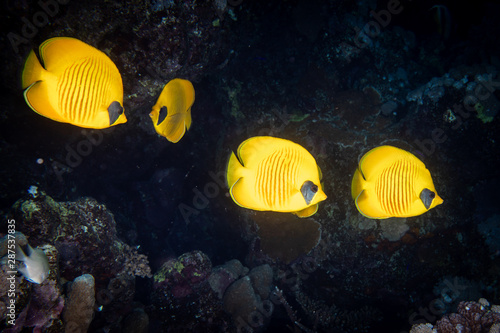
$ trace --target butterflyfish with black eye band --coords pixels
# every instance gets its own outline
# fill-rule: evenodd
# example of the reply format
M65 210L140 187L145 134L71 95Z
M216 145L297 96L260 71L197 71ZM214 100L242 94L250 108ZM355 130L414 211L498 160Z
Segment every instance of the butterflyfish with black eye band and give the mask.
M105 53L77 39L68 37L55 37L47 40L40 45L39 49L40 61L33 49L29 54L24 66L22 74L22 84L25 100L30 107L37 113L52 120L86 128L101 129L127 122L123 107L123 88L121 76L115 64Z
M307 217L315 214L318 209L318 203L326 199L326 195L323 191L321 183L321 172L313 156L303 147L289 140L266 136L257 136L246 140L238 146L237 155L232 151L228 164L226 175L230 194L235 203L245 208L262 211L290 212L300 217Z
M380 146L369 151L362 157L352 179L351 193L359 212L366 217L374 219L383 219L393 217L411 217L420 215L443 203L443 199L437 194L429 171L417 157L407 151L391 146Z
M153 107L150 116L153 122L153 126L158 134L165 137L171 142L176 143L182 138L191 125L191 108L195 99L195 93L194 88L191 82L187 80L177 78L170 81L165 85L156 103Z

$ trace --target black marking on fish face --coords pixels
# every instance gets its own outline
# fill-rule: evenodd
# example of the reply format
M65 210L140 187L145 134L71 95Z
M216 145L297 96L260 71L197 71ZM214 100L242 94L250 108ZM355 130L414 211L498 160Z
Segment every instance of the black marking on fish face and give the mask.
M426 209L429 209L432 203L432 202L436 196L435 192L432 191L426 188L424 189L423 189L420 195L420 199L421 199Z
M360 166L358 166L358 169L364 181L365 180L366 182L366 177L364 175L362 170Z
M309 205L312 200L319 189L317 185L316 185L311 181L305 181L301 188L301 192L305 200L307 205Z
M117 120L123 113L124 112L123 108L119 102L117 101L113 101L108 108L109 117L110 121L110 125L113 125Z
M165 119L167 117L168 111L166 106L164 106L160 109L157 124L157 126L161 124Z

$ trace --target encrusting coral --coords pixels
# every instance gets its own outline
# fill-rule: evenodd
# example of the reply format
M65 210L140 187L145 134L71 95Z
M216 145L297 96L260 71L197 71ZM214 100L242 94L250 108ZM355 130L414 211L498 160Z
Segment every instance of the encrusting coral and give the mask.
M440 319L433 327L430 323L414 325L409 333L453 333L458 332L481 333L498 333L500 328L500 307L497 305L490 306L489 302L486 299L482 298L477 302L472 301L460 302L457 309L457 313L448 314Z

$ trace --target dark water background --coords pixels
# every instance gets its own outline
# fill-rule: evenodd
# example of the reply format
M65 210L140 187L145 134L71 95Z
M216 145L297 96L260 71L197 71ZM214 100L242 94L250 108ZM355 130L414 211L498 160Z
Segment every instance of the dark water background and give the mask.
M10 1L2 2L2 76L0 127L0 210L4 224L16 209L12 207L17 200L29 200L28 188L33 185L58 202L71 202L91 196L113 213L116 224L116 238L146 254L153 274L168 260L196 250L205 253L214 268L234 258L250 269L267 263L274 273L269 288L279 287L289 305L277 300L271 314L260 312L264 322L249 326L257 331L380 332L410 331L411 323L421 320L435 324L440 316L457 311L458 301L476 301L483 296L492 304L499 304L500 213L498 208L499 162L500 57L498 16L500 8L496 2L398 1L144 1L72 1L60 2ZM129 122L106 130L88 131L38 116L24 103L19 76L27 53L49 37L73 36L106 52L121 71L124 87L124 107ZM243 140L256 135L272 135L300 143L312 153L322 170L327 199L308 221L249 211L234 205L222 184L227 157ZM425 162L444 204L421 216L393 221L370 221L359 216L350 196L350 182L359 158L371 148L388 143L410 151ZM224 308L224 301L214 297L203 304L204 287L187 298L168 297L172 309L163 308L153 278L136 278L132 297L118 305L117 318L97 310L90 331L125 331L122 320L136 307L149 314L149 331L233 331L243 327L236 314ZM196 92L192 127L176 145L157 135L148 115L165 83L176 77L192 80ZM418 311L438 303L445 307L427 316ZM168 318L177 311L188 313L180 322ZM71 267L60 266L62 278L69 280ZM187 310L192 302L200 304L197 316ZM112 277L93 276L104 286ZM314 261L314 268L299 270ZM162 286L168 295L173 286ZM450 295L449 283L457 288ZM40 238L38 245L51 240Z

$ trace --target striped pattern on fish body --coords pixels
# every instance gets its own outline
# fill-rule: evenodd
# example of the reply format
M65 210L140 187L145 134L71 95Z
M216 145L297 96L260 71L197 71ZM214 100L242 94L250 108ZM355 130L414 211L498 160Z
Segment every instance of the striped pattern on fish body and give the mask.
M299 183L298 172L301 169L303 161L302 155L295 149L287 147L275 151L260 162L257 168L255 186L256 199L260 201L263 205L268 207L272 210L279 210L289 205L289 201L300 186L296 185ZM267 170L275 170L275 172L267 172Z
M126 122L126 118L123 112L123 88L120 73L112 61L102 52L93 47L73 38L58 37L47 40L40 47L40 56L43 61L45 69L40 63L33 50L27 58L22 77L25 99L28 105L36 112L55 121L70 123L77 126L91 128L106 128L118 124Z
M437 194L429 171L421 161L412 154L396 147L388 146L382 146L371 150L363 156L354 175L352 183L352 195L358 209L365 217L374 218L405 217L417 216L444 202Z
M316 212L318 202L325 200L326 196L321 188L319 170L315 160L303 147L288 140L270 137L255 137L247 140L238 147L238 158L233 152L228 165L227 178L233 200L240 206L256 210L263 210L283 212L293 212L302 217L310 216Z

